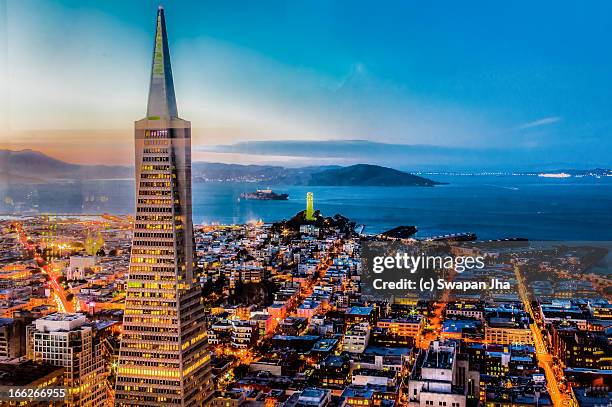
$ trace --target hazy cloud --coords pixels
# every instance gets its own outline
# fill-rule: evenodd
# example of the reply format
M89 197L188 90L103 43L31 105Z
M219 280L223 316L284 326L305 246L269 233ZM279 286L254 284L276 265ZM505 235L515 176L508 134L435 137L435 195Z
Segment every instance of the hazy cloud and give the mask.
M257 141L211 146L195 147L197 152L209 154L214 153L217 161L225 162L224 155L235 159L238 155L243 159L248 156L261 162L267 160L279 164L278 158L282 157L286 160L284 165L297 164L301 165L337 164L347 165L361 163L384 165L406 170L486 169L505 170L532 170L564 168L584 168L593 166L595 162L602 164L609 160L604 155L594 156L579 149L569 151L561 146L515 145L509 148L471 148L413 144L396 144L376 142L364 140L331 140L323 141L301 140L281 140L277 141Z
M551 124L556 123L562 120L562 118L558 116L550 116L552 117L547 117L537 120L525 123L518 126L517 127L518 130L523 130L532 128L539 127Z

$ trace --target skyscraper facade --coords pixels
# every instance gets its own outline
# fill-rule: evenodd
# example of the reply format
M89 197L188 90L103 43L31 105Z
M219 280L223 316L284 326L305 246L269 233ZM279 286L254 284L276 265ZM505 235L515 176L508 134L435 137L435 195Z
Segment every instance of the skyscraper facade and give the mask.
M164 15L162 7L158 10L147 113L145 118L135 123L135 148L136 212L126 296L123 329L115 393L115 404L119 406L194 406L205 405L212 394L212 384L203 309L199 286L195 283L191 196L191 143L190 122L178 118Z

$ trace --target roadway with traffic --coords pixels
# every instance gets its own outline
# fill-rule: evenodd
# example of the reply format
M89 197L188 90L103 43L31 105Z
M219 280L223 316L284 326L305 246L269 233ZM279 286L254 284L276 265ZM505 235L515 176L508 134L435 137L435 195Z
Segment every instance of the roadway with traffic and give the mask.
M530 325L536 350L536 355L540 366L544 369L550 396L555 407L566 406L572 406L576 405L570 395L562 391L559 385L559 381L553 369L553 357L549 352L541 334L541 330L537 323L534 312L527 294L527 288L521 274L519 265L515 265L514 269L518 285L518 292L526 310L533 322ZM562 376L562 370L559 370Z

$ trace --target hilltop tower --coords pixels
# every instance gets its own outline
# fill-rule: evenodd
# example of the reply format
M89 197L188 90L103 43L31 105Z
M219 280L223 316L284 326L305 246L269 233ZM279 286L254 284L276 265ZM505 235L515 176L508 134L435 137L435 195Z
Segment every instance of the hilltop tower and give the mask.
M306 220L310 221L315 220L314 215L314 197L312 192L307 192L306 199L306 215L305 213Z
M190 122L178 118L163 7L158 10L146 118L135 122L135 155L136 211L126 294L123 328L116 384L115 405L120 406L200 406L208 403L213 391L202 301L193 271L194 259L194 242L192 220L191 183L191 143Z

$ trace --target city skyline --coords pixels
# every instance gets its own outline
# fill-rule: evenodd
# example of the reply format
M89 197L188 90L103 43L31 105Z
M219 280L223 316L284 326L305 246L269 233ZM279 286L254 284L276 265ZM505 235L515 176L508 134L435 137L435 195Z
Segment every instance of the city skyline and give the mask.
M175 84L187 115L201 123L194 130L194 160L301 165L306 162L349 164L367 158L373 163L398 166L385 156L397 146L427 145L450 150L457 157L466 149L474 156L493 154L499 166L533 166L544 163L609 166L609 127L612 59L603 50L610 30L604 19L608 5L601 3L587 6L507 4L502 11L486 3L433 9L427 6L395 3L374 12L365 4L336 2L318 5L277 2L256 10L245 3L237 7L176 1L165 6L186 25L177 27L172 46L181 80ZM60 1L44 3L0 1L0 18L8 23L0 31L3 63L0 68L1 148L15 149L32 148L70 162L127 164L132 154L127 123L141 111L143 64L150 31L145 18L157 2L86 2ZM318 141L345 143L347 139L383 143L379 154L369 157L357 152L348 158ZM285 140L299 140L326 154L307 157ZM423 162L408 154L408 165L428 165L449 156L435 152ZM264 153L244 142L267 141L283 154ZM59 26L51 23L60 19L73 22Z
M607 6L525 5L385 3L384 9L365 2L204 2L172 0L168 9L154 1L84 0L0 1L0 334L0 402L6 406L177 407L588 407L607 405L612 398L612 171L609 136L612 56L602 52L609 28Z

